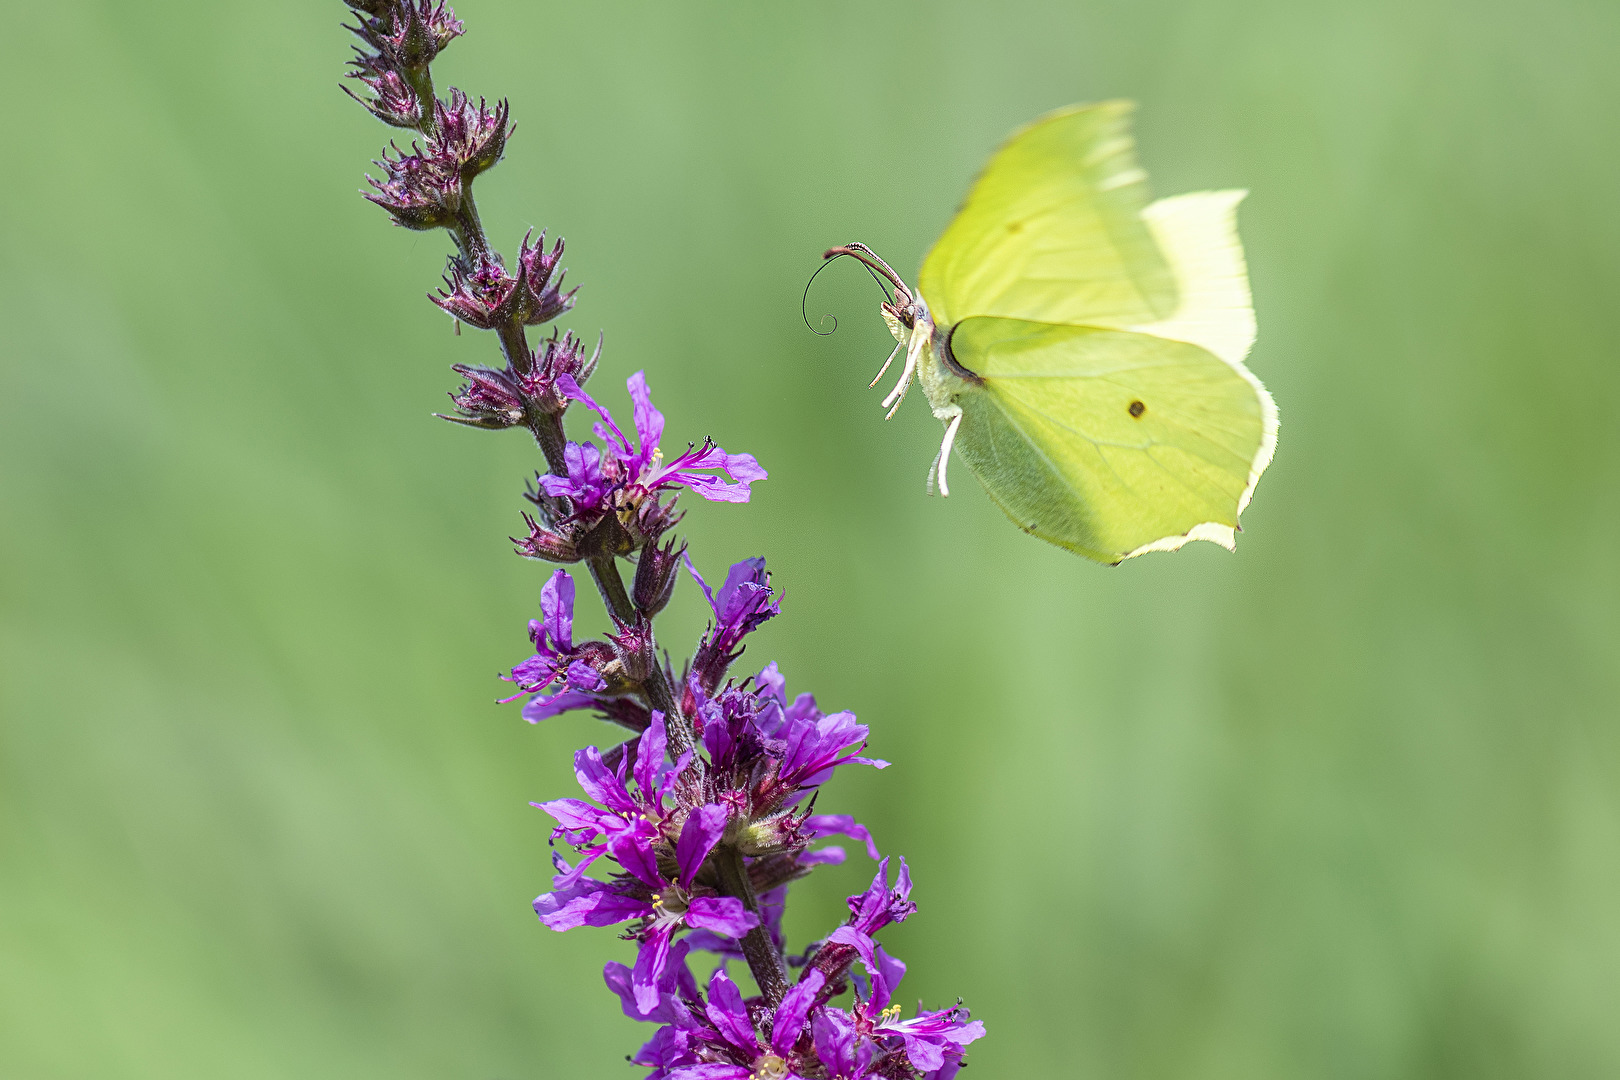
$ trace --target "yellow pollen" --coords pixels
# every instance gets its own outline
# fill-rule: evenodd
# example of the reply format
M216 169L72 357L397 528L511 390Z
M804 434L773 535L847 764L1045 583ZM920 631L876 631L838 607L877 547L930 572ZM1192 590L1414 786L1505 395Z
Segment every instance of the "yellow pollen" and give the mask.
M782 1080L789 1075L787 1064L783 1059L773 1054L766 1054L757 1061L753 1074L754 1080Z

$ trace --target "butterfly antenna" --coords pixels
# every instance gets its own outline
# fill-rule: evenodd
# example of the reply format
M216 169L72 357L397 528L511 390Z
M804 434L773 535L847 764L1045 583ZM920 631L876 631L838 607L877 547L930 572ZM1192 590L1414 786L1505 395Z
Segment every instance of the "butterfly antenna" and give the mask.
M827 313L822 316L820 321L824 323L828 319L832 319L832 328L826 331L817 330L808 317L807 308L808 294L815 278L830 264L825 261L811 276L806 284L801 301L801 315L806 325L811 331L819 336L829 336L837 330L838 321L834 315Z

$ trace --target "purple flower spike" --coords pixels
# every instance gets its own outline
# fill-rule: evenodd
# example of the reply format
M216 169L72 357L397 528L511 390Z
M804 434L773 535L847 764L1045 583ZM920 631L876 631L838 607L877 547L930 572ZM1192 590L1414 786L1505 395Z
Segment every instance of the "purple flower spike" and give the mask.
M454 365L463 380L444 419L485 430L526 429L547 467L524 492L526 534L511 541L526 558L587 566L608 611L606 632L575 640L575 581L560 569L543 580L539 616L528 623L533 652L507 674L530 724L583 709L634 733L602 750L589 745L573 757L580 796L533 804L551 817L552 888L531 902L541 924L555 931L618 926L636 955L603 966L603 979L627 1016L659 1027L630 1060L650 1070L644 1080L953 1080L983 1028L961 1007L906 1018L892 1001L906 969L873 936L916 911L904 859L894 886L871 831L847 814L813 813L824 786L842 764L887 765L864 755L869 731L851 711L824 713L810 693L791 696L774 662L750 678L730 678L751 634L782 611L763 558L743 559L711 590L673 531L683 491L709 502L745 503L767 473L750 453L731 453L708 438L665 455L666 417L654 403L644 371L625 380L631 407L626 426L583 389L601 357L571 332L532 343L524 329L556 320L574 306L578 288L564 286L563 242L527 233L510 261L491 244L474 206L473 183L501 160L515 129L509 104L436 83L430 63L464 28L442 0L346 0L361 44L350 64L350 94L380 121L412 133L386 148L366 196L408 229L447 229L456 249L432 302L463 326L497 333L503 366ZM844 846L815 846L840 835L863 845L880 867L869 888L852 898L844 925L792 954L784 937L784 910L792 883L847 859ZM711 621L684 662L653 624L669 603L683 563L710 603ZM568 441L562 415L576 402L592 415L590 440ZM700 987L687 963L694 949L720 958L712 978ZM746 998L726 969L733 959L746 964L759 994ZM634 580L627 589L620 558L634 564Z

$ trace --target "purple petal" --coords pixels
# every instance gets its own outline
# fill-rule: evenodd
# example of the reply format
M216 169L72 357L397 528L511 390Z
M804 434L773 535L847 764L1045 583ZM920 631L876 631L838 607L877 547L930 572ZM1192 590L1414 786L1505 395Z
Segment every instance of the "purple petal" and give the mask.
M584 877L589 867L608 850L606 845L597 845L586 850L582 859L577 866L570 867L560 854L554 852L552 857L554 866L559 872L553 879L554 890L569 890L575 888Z
M544 617L543 625L551 642L560 652L571 652L573 648L571 637L575 596L575 583L566 570L558 569L548 580L541 591L541 606Z
M609 989L619 997L624 1014L632 1019L663 1023L673 1023L676 1017L675 1011L667 998L661 1000L654 1009L646 1013L641 1013L633 991L631 969L620 963L613 962L604 967L604 979Z
M667 884L658 872L656 858L651 849L648 837L626 832L614 836L609 842L610 853L626 871L654 890L661 890Z
M617 449L621 450L625 458L630 458L633 452L627 440L609 412L583 391L571 375L563 374L558 376L554 385L562 398L579 401L599 416L618 443Z
M567 798L543 803L533 803L529 804L552 816L565 829L577 834L585 834L575 843L583 843L597 835L622 826L623 822L615 816L579 799Z
M679 1066L681 1062L689 1060L686 1041L681 1032L672 1027L663 1027L658 1030L653 1037L644 1044L632 1060L635 1064L659 1069L648 1079L667 1076L663 1069Z
M759 923L759 917L748 911L740 899L727 897L697 897L690 901L685 917L686 924L691 927L712 931L738 940Z
M890 956L880 946L875 949L876 970L868 969L871 976L871 1006L880 1012L888 1007L898 986L906 972L906 965L898 959Z
M669 1070L665 1075L665 1080L750 1080L753 1074L751 1069L740 1066L720 1063L688 1065Z
M818 1011L812 1021L812 1032L817 1055L834 1077L849 1077L855 1074L856 1029L852 1018L841 1009L829 1007Z
M739 617L746 602L740 590L747 585L761 587L765 585L765 559L761 557L752 557L737 562L729 568L726 580L718 592L716 614L724 621L732 621Z
M639 449L635 459L637 465L643 469L652 459L654 452L658 446L664 429L664 416L653 406L644 373L639 371L627 379L627 388L634 406L634 425L638 435Z
M786 682L785 677L780 673L777 663L772 661L754 678L761 696L775 701L785 709L787 703L785 691Z
M551 474L546 474L539 477L538 482L540 488L545 494L555 497L574 496L580 491L577 484L568 478Z
M904 1040L907 1056L914 1067L922 1071L930 1071L940 1068L944 1063L944 1055L943 1048L931 1040L907 1034L901 1034Z
M624 816L634 817L640 809L624 787L619 777L606 767L599 750L594 745L575 752L574 763L576 778L585 793L602 805Z
M727 455L723 468L734 480L745 486L757 481L768 478L768 474L758 463L754 456L745 453Z
M719 804L707 804L695 810L687 817L676 845L676 858L680 876L679 882L683 888L688 888L706 859L725 831L729 815L727 808Z
M874 950L876 946L874 940L867 934L849 925L844 925L836 929L826 938L826 942L847 945L855 949L869 971L875 968Z
M631 974L631 985L634 999L639 1013L645 1015L653 1011L659 1003L658 984L664 974L669 957L671 930L666 927L655 927L645 939L641 941L636 962Z
M568 711L594 707L596 700L594 696L572 690L568 690L552 695L536 694L522 709L522 717L531 724L540 722Z
M724 1039L751 1059L760 1053L760 1047L740 991L722 968L717 970L711 978L705 1014Z
M852 815L814 815L807 818L804 824L811 833L818 838L834 835L843 835L855 840L864 841L869 857L876 861L882 858L868 829L855 821Z
M607 926L649 914L651 907L640 901L611 892L604 883L585 878L575 889L543 894L532 903L541 922L553 930L564 931L584 926Z
M574 691L599 692L607 688L607 683L597 671L583 661L577 660L571 663L567 669L568 686Z
M846 861L846 853L843 847L834 845L814 852L806 851L799 854L796 859L800 865L810 866L821 865L840 865Z
M525 692L532 692L548 686L557 679L557 656L537 654L523 661L511 670L510 680L524 689L519 694L505 700L511 700ZM530 620L531 631L537 629L540 640L544 642L544 624L537 620ZM543 645L549 653L551 648Z
M649 725L638 742L634 776L644 799L653 800L657 793L657 777L667 752L667 732L663 712L653 710Z
M817 995L825 984L825 974L814 968L810 968L796 985L787 992L776 1012L770 1044L779 1056L786 1057L792 1050L799 1038L806 1020Z

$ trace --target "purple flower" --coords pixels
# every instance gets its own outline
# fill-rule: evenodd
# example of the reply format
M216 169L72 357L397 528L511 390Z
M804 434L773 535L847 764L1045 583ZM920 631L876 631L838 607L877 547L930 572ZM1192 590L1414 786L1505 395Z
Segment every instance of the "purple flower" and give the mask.
M652 403L643 372L637 372L626 383L634 405L633 415L637 441L633 446L609 412L587 395L571 377L560 376L556 385L562 397L582 402L601 418L592 430L604 443L600 451L593 443L570 444L567 450L567 477L545 476L539 482L547 495L568 497L575 502L575 513L632 512L659 492L684 486L710 501L747 502L752 483L768 475L750 454L729 454L709 440L666 463L659 447L665 420Z
M921 1010L911 1020L900 1020L900 1006L890 1006L894 991L905 974L905 965L879 948L868 967L870 991L857 997L850 1012L828 1006L818 1011L813 1021L814 1048L832 1080L861 1080L865 1077L924 1074L925 1080L950 1080L961 1066L965 1047L985 1034L982 1023L971 1020L968 1011L960 1006L936 1012Z
M827 937L826 947L817 955L816 962L830 978L847 970L852 951L869 970L877 970L877 945L872 935L889 924L903 921L916 911L916 905L909 900L912 885L905 861L901 858L899 876L895 888L891 890L888 884L889 859L884 858L867 892L847 898L851 914L848 921Z
M695 933L687 938L675 941L670 948L664 973L657 982L658 1003L651 1011L642 1012L636 996L631 969L622 963L608 963L604 969L604 981L619 998L625 1015L633 1020L670 1024L683 1028L702 1027L683 1002L699 998L699 989L686 963Z
M629 980L638 1010L645 1016L660 1006L659 984L667 968L673 935L688 928L703 929L736 938L760 923L738 898L711 896L712 891L694 888L694 879L725 831L729 813L725 807L711 803L689 812L673 844L674 878L667 877L660 868L659 852L669 853L663 825L650 820L663 818L660 796L637 798L626 789L623 776L606 771L593 747L575 759L582 787L607 809L569 798L540 806L560 822L556 833L579 847L599 838L605 841L586 850L591 861L606 853L626 871L610 883L582 877L583 866L562 872L554 881L556 891L538 896L533 905L543 924L560 931L586 925L603 926L639 918L643 925L634 932L640 948ZM662 725L643 736L637 757L638 788L660 791L654 777L662 762L650 752L662 749Z
M704 1014L710 1026L707 1030L664 1039L662 1047L674 1050L657 1063L661 1071L653 1075L671 1080L796 1080L815 1073L815 1054L809 1042L801 1040L812 1008L825 980L814 970L788 991L769 1019L769 1039L763 1045L741 993L723 969L716 971L710 980Z
M779 784L787 788L809 789L825 783L837 766L848 763L867 764L879 769L887 768L887 761L862 757L845 751L859 743L863 747L870 730L865 726L858 724L854 713L845 711L826 716L818 709L813 694L801 693L789 705L784 680L773 661L755 680L760 689L761 706L755 724L766 738L779 741L782 747L782 760L778 777ZM877 857L868 837L860 836L854 838L867 840L869 849Z
M589 665L581 662L572 638L575 585L568 572L558 569L547 581L541 591L542 619L529 621L530 638L536 649L535 654L516 666L506 678L520 688L519 694L502 700L509 701L526 693L535 695L524 708L524 717L532 724L569 708L588 707L594 700L589 693L606 687L604 681ZM567 688L550 696L543 691L561 679Z
M960 1006L934 1012L921 1010L910 1020L899 1020L899 1007L889 1007L893 995L906 971L905 963L889 956L880 947L875 950L875 963L867 963L871 988L868 1000L856 1002L856 1026L862 1034L878 1045L892 1048L895 1040L900 1042L911 1065L924 1074L943 1072L947 1077L953 1075L959 1066L965 1047L985 1034L983 1023L971 1020L968 1011Z
M713 622L694 656L693 669L706 692L713 693L724 678L726 670L741 654L740 644L743 638L768 620L780 614L780 603L773 596L763 558L748 558L731 566L724 584L716 591L711 589L687 556L685 563L689 573L704 592L713 613Z

